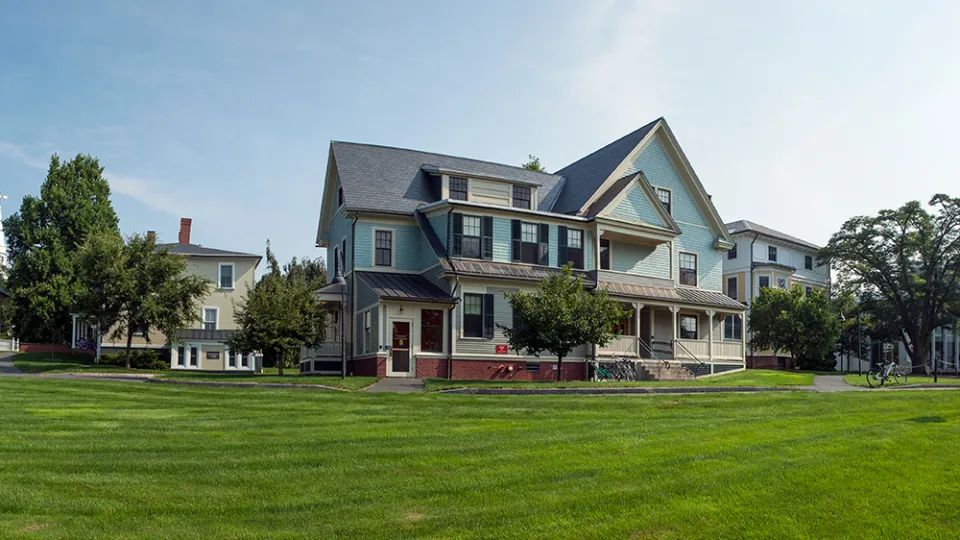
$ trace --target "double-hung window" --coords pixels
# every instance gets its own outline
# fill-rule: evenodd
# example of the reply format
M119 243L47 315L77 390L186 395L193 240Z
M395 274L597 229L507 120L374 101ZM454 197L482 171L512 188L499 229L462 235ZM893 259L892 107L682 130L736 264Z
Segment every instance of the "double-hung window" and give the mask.
M770 280L769 276L759 276L758 281L758 287L761 289L770 287Z
M464 215L463 219L462 256L470 258L481 258L481 217Z
M813 257L808 255L806 256L805 257L805 269L808 270L813 270Z
M679 282L681 285L696 286L698 285L697 255L692 253L679 252Z
M806 296L810 296L813 292L813 288L810 286L805 286L805 294Z
M558 262L561 266L567 264L568 262L573 264L574 269L584 269L584 234L583 230L575 229L569 229L563 225L558 228L558 237L559 243Z
M460 200L464 201L468 200L468 182L467 178L461 177L449 176L449 194L448 198L451 200Z
M599 242L600 256L600 270L611 270L611 249L610 240L601 238Z
M544 266L548 264L548 247L549 226L545 224L539 224L513 220L512 225L512 261Z
M771 261L776 262L777 260L777 247L773 246L768 246L768 260Z
M216 330L218 321L218 308L208 308L206 306L203 310L203 330Z
M481 294L467 293L463 295L462 310L463 308L462 331L464 337L483 338L493 338L493 294Z
M732 299L737 300L738 298L738 288L737 277L733 276L727 278L727 296Z
M742 318L739 316L731 315L724 318L724 340L742 340Z
M733 248L727 252L727 259L729 260L736 259L737 257L737 247L735 243Z
M681 339L698 339L698 318L694 315L683 315L679 315L679 331Z
M657 197L660 201L668 214L672 214L672 195L670 191L666 189L660 188L655 189Z
M443 328L444 310L423 309L421 312L421 328L420 332L421 340L421 352L443 352Z
M493 216L477 216L454 213L453 218L453 255L459 257L491 260L493 252Z
M219 288L229 290L234 288L234 279L235 267L234 263L219 263Z
M388 267L393 266L392 250L393 236L393 232L388 230L375 230L375 265Z
M531 209L531 188L523 186L513 186L513 207L525 209Z

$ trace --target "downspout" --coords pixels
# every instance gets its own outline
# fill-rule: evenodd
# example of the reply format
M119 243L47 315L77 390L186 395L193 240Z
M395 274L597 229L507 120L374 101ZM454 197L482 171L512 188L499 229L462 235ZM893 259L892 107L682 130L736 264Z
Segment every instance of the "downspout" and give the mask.
M448 316L448 359L448 379L452 379L452 365L453 331L456 303L449 309ZM449 248L445 247L444 254L450 267L453 271L456 280L456 284L451 294L453 297L459 290L461 285L457 271L449 255ZM451 215L454 209L451 207L447 214L446 225L447 225L446 238L446 246L450 246L452 233L451 226Z
M354 220L351 227L351 293L350 297L351 305L351 341L350 361L354 360L355 351L353 347L355 336L356 308L356 303L355 299L356 293L356 267L355 260L356 230L356 224L359 218L359 214L355 214ZM346 326L344 320L344 328Z
M748 308L753 305L754 293L754 242L759 238L759 233L755 233L754 237L750 244L750 300ZM752 342L752 330L750 333L751 338L750 351L751 360L754 355L754 350Z

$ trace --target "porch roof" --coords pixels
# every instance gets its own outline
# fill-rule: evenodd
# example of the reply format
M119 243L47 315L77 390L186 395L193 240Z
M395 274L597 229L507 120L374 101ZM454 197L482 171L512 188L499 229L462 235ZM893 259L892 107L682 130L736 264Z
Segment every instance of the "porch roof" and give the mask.
M366 284L383 300L428 302L454 304L457 300L421 275L363 271L358 271L357 276Z
M190 329L178 332L177 337L181 340L193 340L216 341L223 341L231 337L236 332L233 330L218 330L196 329Z
M743 311L747 308L738 301L732 299L720 292L685 287L667 288L638 285L620 282L601 281L598 287L607 289L610 294L633 297L643 299L655 300L720 308L738 311Z

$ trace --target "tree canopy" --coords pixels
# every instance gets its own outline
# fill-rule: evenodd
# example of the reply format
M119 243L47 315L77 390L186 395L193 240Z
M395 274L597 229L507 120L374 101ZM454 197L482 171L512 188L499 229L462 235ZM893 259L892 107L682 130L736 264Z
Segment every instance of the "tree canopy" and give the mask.
M535 171L540 172L546 172L545 168L541 164L539 158L529 153L528 157L528 161L524 163L520 166L526 169Z
M960 288L957 281L960 270L960 200L938 193L929 202L930 211L917 201L911 201L894 210L882 210L875 216L858 216L848 220L821 251L820 260L831 262L843 289L855 291L870 308L879 328L894 332L904 344L915 368L928 365L930 356L932 331L937 327L954 323L960 308Z
M764 288L750 306L749 327L751 331L751 346L758 349L770 349L789 352L803 369L830 370L835 366L833 355L840 332L838 316L831 308L830 302L824 290L816 289L806 296L801 285L796 285L791 289Z
M126 338L125 365L130 369L130 351L134 334L141 333L149 344L152 329L159 330L170 342L175 341L178 333L200 319L200 302L207 294L213 283L198 275L186 273L186 257L169 253L166 248L158 248L153 237L134 235L125 242L113 232L90 233L76 257L80 289L75 302L76 310L116 339Z
M575 348L584 344L594 344L605 347L615 336L613 329L617 322L631 312L622 308L620 303L610 298L604 288L591 292L583 289L582 278L573 276L571 264L567 264L562 270L540 281L535 292L508 292L504 293L513 310L513 327L499 325L513 350L540 357L541 352L548 351L558 358L557 380L562 380L562 361Z
M39 198L29 195L24 196L19 211L4 220L4 231L6 235L11 266L7 286L11 297L8 302L11 319L20 340L61 343L69 339L72 306L81 289L75 267L74 255L89 233L96 231L118 234L118 220L110 201L110 188L97 159L88 155L79 155L69 162L62 162L57 155L53 155Z
M238 329L229 341L231 347L243 353L263 353L265 364L274 364L282 375L284 369L292 367L298 363L302 346L311 347L319 345L325 339L326 313L314 296L315 291L326 284L326 268L321 260L304 259L299 261L295 258L281 268L267 242L266 254L269 270L244 296L235 306L234 317Z

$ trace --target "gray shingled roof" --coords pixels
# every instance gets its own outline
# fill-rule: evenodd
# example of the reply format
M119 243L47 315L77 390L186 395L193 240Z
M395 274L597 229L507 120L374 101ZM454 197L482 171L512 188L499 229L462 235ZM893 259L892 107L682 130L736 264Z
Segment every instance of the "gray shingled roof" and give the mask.
M419 206L438 201L440 194L423 167L448 169L479 176L486 176L535 184L542 187L538 191L538 208L545 210L544 201L548 203L554 199L562 184L560 176L527 170L519 167L471 159L398 148L356 143L333 141L331 146L344 194L345 204L349 209L409 214Z
M365 283L382 299L391 300L445 303L455 303L456 299L432 283L428 279L421 275L363 271L358 271L357 275Z
M183 255L207 257L224 257L247 258L254 258L261 259L260 255L216 249L194 244L190 244L168 243L169 244L157 244L157 248L167 248L170 253Z
M578 211L637 145L649 132L660 119L660 117L635 131L630 133L554 173L565 178L565 185L553 208L553 212L564 213L574 213Z
M740 220L726 223L725 226L729 234L735 234L745 232L754 232L763 235L799 245L814 250L820 250L819 246L798 238L747 220Z

